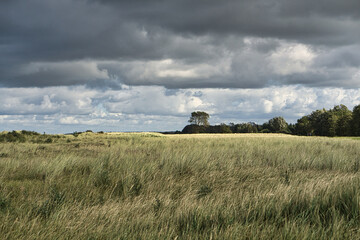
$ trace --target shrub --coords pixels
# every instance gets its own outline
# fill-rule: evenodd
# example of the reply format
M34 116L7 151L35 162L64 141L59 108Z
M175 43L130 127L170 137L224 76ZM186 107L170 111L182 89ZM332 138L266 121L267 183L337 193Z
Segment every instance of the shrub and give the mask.
M26 141L26 139L24 135L15 131L10 132L6 133L8 134L0 135L0 142L20 142L22 143Z
M33 136L37 136L41 134L34 131L29 131L23 130L22 129L21 134L26 135Z
M78 132L76 131L71 134L75 137L77 137L83 132Z

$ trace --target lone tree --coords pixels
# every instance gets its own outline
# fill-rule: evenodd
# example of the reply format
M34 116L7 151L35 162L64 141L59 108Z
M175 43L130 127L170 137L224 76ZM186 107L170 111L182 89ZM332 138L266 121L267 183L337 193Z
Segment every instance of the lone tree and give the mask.
M198 125L201 126L209 126L209 121L208 123L209 116L206 112L198 111L190 113L192 114L188 122L192 124Z

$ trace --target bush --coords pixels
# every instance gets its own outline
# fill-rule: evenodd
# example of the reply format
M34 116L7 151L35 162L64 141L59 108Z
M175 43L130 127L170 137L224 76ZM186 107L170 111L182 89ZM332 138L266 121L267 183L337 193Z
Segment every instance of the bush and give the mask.
M195 124L193 124L185 126L183 130L182 129L182 133L190 134L195 133L206 133L206 128L204 126L200 126Z
M7 132L9 133L0 136L0 142L22 142L20 143L26 142L26 139L24 135L18 132L14 131L10 132Z
M83 132L78 132L76 131L71 134L75 137L77 137Z
M22 129L21 134L26 135L33 136L37 136L41 134L34 131L29 131L23 130Z

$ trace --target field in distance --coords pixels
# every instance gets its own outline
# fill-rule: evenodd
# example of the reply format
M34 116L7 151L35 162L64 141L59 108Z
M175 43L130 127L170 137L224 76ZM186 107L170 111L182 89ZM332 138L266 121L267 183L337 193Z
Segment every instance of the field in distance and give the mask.
M27 133L13 134L12 142L3 141L0 145L0 239L360 239L360 141L356 138L301 137L278 134L232 134L164 135L156 133L89 133L69 135L39 135Z

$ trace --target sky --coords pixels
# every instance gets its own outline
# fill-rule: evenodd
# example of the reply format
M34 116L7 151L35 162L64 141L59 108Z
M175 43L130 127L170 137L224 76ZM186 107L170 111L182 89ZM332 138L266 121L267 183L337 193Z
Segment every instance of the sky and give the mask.
M344 104L351 109L360 102L360 0L292 0L139 0L135 1L123 0L0 0L0 131L22 129L51 133L63 133L88 130L99 131L159 131L180 130L186 125L192 111L205 111L210 113L210 124L252 122L261 124L276 116L282 116L290 123L295 123L297 119L317 109L331 108L335 105Z

